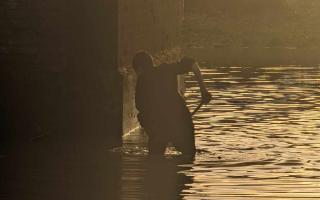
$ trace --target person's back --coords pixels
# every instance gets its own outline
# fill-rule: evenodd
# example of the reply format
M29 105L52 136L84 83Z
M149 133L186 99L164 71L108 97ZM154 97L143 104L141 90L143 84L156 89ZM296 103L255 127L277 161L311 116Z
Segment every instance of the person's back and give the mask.
M178 92L177 83L177 75L186 73L192 71L192 67L195 62L191 59L182 59L180 62L171 64L163 64L157 67L153 67L152 57L144 52L140 52L134 57L133 65L138 76L136 88L136 107L139 112L138 117L140 123L147 133L149 137L149 150L151 154L163 154L164 151L168 142L173 142L176 148L180 151L187 154L195 154L194 127L191 115L183 99Z
M178 91L177 76L178 75L174 70L177 64L163 64L153 68L149 73L141 75L138 79L136 87L136 105L139 111L151 118L154 115L158 116L171 117L167 114L173 114L177 111L183 108L186 108L185 103L183 99L180 95Z

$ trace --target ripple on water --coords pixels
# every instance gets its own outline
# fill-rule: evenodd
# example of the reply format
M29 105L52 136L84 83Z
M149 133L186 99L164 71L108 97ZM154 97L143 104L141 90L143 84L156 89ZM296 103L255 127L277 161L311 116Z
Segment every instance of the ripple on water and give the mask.
M208 87L214 98L211 104L202 107L194 117L197 152L194 160L185 161L182 154L168 147L165 158L149 158L147 149L143 146L134 144L128 144L121 148L112 150L121 155L123 159L122 187L121 192L122 199L174 199L197 200L217 199L221 200L266 199L320 199L320 162L319 158L320 150L320 67L312 67L296 66L290 65L258 68L250 67L224 67L202 70ZM198 87L195 81L190 75L187 79L186 98L191 111L197 106L200 100Z
M317 156L320 152L320 86L320 73L318 67L288 66L275 66L277 67L251 68L245 68L241 67L231 68L229 72L227 68L207 69L203 71L205 78L208 82L207 86L214 97L213 103L201 109L194 117L197 132L196 139L198 147L205 151L198 153L191 169L182 171L185 175L193 177L193 183L182 192L183 199L297 199L320 199L320 174L319 161ZM188 79L187 102L196 102L199 98L196 83ZM250 71L250 78L246 73Z

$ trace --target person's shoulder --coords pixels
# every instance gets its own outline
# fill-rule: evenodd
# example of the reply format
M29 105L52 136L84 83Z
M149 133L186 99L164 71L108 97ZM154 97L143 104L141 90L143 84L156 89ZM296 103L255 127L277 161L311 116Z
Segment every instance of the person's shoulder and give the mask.
M179 61L181 62L173 63L169 63L171 64L166 63L159 65L159 71L163 72L161 73L176 75L188 73L191 69L192 65L190 64L186 64L186 63Z
M196 62L195 59L188 57L184 57L180 60L180 64L186 66L191 66Z
M156 68L161 69L170 67L170 64L166 63L161 63L161 64L156 67Z
M161 64L157 66L156 66L154 70L157 72L161 73L162 71L162 73L169 72L171 68L171 64L165 63L163 63Z

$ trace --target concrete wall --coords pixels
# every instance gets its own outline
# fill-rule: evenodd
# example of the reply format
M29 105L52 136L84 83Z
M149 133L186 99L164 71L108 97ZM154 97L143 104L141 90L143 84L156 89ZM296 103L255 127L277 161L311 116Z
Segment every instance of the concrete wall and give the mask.
M150 52L154 57L157 64L164 62L173 62L180 58L181 54L180 43L181 28L183 17L183 0L134 0L119 0L119 51L119 66L124 78L124 122L123 120L124 135L137 127L137 121L135 118L136 114L135 110L134 99L135 75L131 68L131 61L135 53L140 50L144 50Z
M6 121L1 128L1 141L9 141L19 147L23 144L35 145L42 142L57 141L53 143L73 143L79 146L85 144L93 146L113 146L121 144L122 120L122 78L118 71L118 7L117 0L97 0L93 1L79 0L52 0L46 1L2 0L0 4L0 54L1 66L0 70L1 90L1 121Z

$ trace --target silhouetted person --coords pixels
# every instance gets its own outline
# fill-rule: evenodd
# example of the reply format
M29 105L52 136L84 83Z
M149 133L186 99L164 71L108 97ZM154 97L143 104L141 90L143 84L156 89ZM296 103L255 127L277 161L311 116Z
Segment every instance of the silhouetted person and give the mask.
M178 91L177 82L177 75L193 71L199 83L203 103L208 103L212 98L210 94L207 90L203 81L199 67L193 59L187 58L183 58L180 62L171 64L162 64L156 67L154 65L151 55L145 52L138 52L133 59L133 67L137 75L136 95L135 97L136 107L139 112L138 119L141 125L145 130L149 137L148 145L150 154L163 154L169 141L172 142L176 149L184 154L194 155L195 153L194 125L192 121L192 117L188 109L184 100Z

